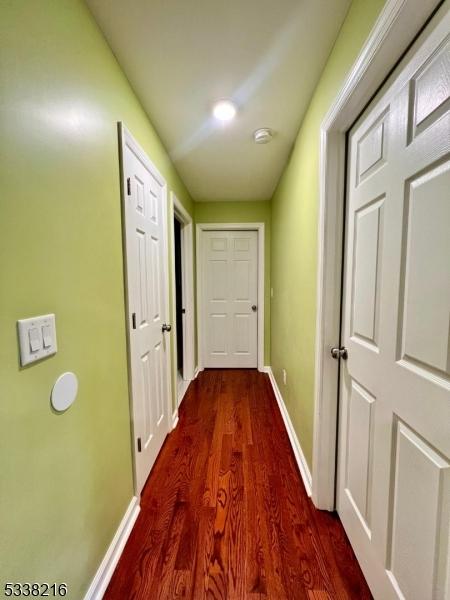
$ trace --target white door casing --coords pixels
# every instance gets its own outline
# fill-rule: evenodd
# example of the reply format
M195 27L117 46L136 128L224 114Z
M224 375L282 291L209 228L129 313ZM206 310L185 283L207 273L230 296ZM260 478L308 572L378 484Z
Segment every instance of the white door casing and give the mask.
M158 453L170 428L171 387L170 382L170 334L163 332L162 327L168 317L167 216L167 193L165 181L125 127L120 123L123 185L123 206L129 353L131 405L136 494L141 492Z
M218 230L202 232L201 254L202 306L203 367L234 368L256 368L258 364L257 342L258 332L258 232L249 230Z
M346 232L342 342L348 350L348 361L341 361L341 396L339 428L338 512L376 599L441 600L450 598L450 140L450 17L448 1L376 98L350 132Z

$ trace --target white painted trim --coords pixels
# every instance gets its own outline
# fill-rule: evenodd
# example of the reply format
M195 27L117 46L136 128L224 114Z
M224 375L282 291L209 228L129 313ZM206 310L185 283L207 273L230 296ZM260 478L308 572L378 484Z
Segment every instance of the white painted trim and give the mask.
M128 145L147 167L161 186L162 194L162 217L165 224L164 239L164 260L163 269L165 274L164 307L164 321L168 324L170 315L169 280L168 232L168 212L167 185L164 178L149 158L144 150L138 143L123 122L118 122L121 179L123 236L123 252L125 271L127 270L127 259L125 235L126 222L125 209L125 201L127 197L126 184L126 176L124 172L124 149ZM127 347L128 353L128 378L132 443L134 490L138 497L141 491L138 487L136 460L136 447L133 420L133 393L131 381L131 357L130 353L131 341L130 334L131 312L128 300L129 296L129 291L127 278L125 279ZM172 379L171 354L170 350L166 352L167 388L166 409L167 417L167 432L171 432L172 390Z
M165 184L163 196L163 221L165 222L164 251L164 271L166 275L165 306L165 322L169 324L170 314L170 296L169 273L169 240L168 217L168 203L167 186ZM168 432L171 431L172 422L171 418L172 402L172 371L172 362L171 351L166 352L166 366L168 375L167 380L167 404L168 426Z
M207 231L211 231L232 230L237 231L242 230L257 231L258 235L258 319L257 324L258 348L257 350L258 356L257 360L258 370L264 372L264 338L265 308L264 304L265 294L265 227L264 223L200 223L196 225L196 257L197 279L197 334L198 356L198 366L199 370L203 370L203 346L201 322L202 308L202 285L201 268L202 254L201 250L202 244L202 232Z
M180 406L188 389L191 382L194 378L193 376L192 379L188 380L183 380L181 387L178 391L178 407Z
M365 107L406 50L439 2L439 0L387 0L366 42L322 124L320 134L319 180L320 184L318 249L317 311L315 365L315 392L312 499L317 508L333 510L335 506L336 444L338 393L338 362L330 357L330 348L339 344L340 320L342 255L344 212L345 155L345 136L355 119Z
M188 384L194 377L194 356L195 352L194 337L195 314L194 301L194 274L193 270L194 260L193 237L193 219L173 192L170 192L171 227L175 216L183 225L182 234L183 274L183 302L185 310L185 334L183 340L184 366L183 371L183 378ZM177 406L180 405L188 386L184 386L178 391L177 378L177 342L176 309L175 266L174 238L172 234L171 244L172 288L172 309L173 321L172 326L173 338L173 349L174 373L176 388L176 398Z
M172 431L177 427L179 419L178 408L176 408L172 415Z
M197 366L195 369L194 374L194 379L196 379L197 378L199 374L203 369L201 369Z
M312 478L311 473L294 428L282 396L271 368L272 367L264 367L266 373L268 373L271 384L290 440L291 445L305 488L307 494L310 498L312 491Z
M124 549L126 543L130 535L137 518L140 511L139 498L134 496L131 500L129 505L98 569L84 597L84 600L101 600L105 592Z

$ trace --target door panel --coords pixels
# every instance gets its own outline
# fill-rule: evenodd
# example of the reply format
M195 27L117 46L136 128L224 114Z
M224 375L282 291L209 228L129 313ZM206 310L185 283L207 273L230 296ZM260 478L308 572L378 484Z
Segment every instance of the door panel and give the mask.
M407 598L428 598L439 597L438 582L445 580L447 566L445 562L448 557L448 526L449 508L446 502L450 489L450 464L405 424L400 421L396 423L395 456L392 506L390 512L391 530L389 547L388 570L396 588ZM441 588L441 597L449 597L443 596L444 588Z
M130 319L129 337L133 430L135 449L135 483L137 492L141 491L169 429L169 388L167 362L168 342L164 338L162 327L164 322L167 287L164 262L165 237L166 233L164 220L166 195L165 184L129 134L125 131L122 141L124 180L130 184L125 186L124 207L127 285L127 302ZM133 328L131 316L134 312L136 328Z
M227 325L228 321L227 314L223 313L221 314L213 313L209 315L208 328L209 352L214 356L222 355L227 356L227 335L228 327Z
M151 256L151 272L150 272L152 308L152 319L154 323L160 321L162 311L161 302L161 280L163 275L162 272L162 254L160 251L161 240L151 235L149 244ZM150 283L147 280L147 285ZM147 277L148 275L148 269L147 271Z
M235 313L233 316L234 321L233 324L234 333L233 340L234 346L232 349L234 354L248 355L251 351L251 339L252 315Z
M338 473L338 511L376 600L402 599L429 600L450 598L450 226L450 17L448 0L382 91L350 131L349 143L342 342L348 349L348 361L341 361L341 389Z
M386 161L387 143L387 134L386 127L388 112L388 108L381 113L368 130L357 143L357 170L356 185L362 182L365 178L373 173L384 165Z
M213 259L208 262L208 276L207 278L208 286L207 290L209 298L211 302L227 302L228 274L228 260L221 260Z
M448 307L447 300L450 295L450 287L448 241L450 237L450 163L447 162L426 172L410 183L407 198L404 236L405 246L402 258L401 302L402 314L399 330L401 344L400 359L420 364L424 369L448 380L450 375L449 334L442 326L448 319Z
M208 231L203 233L202 281L203 295L203 329L204 351L203 361L205 367L233 368L257 368L257 312L252 310L252 306L257 304L257 231Z
M410 131L416 135L421 133L444 114L448 112L450 99L450 80L448 76L450 61L450 41L445 39L424 63L411 80L413 91L413 99L410 112Z
M370 535L370 499L372 472L373 425L375 405L375 398L355 381L352 381L348 411L347 464L346 473L346 492L354 506L365 527Z
M253 266L249 260L235 260L233 263L233 269L232 278L234 289L234 296L237 301L251 301L250 295L251 296L249 284L251 283L251 269Z
M354 337L360 338L377 348L377 338L379 295L379 280L381 261L380 251L383 223L383 209L384 197L372 202L355 212L354 255L353 298L353 317L352 332Z

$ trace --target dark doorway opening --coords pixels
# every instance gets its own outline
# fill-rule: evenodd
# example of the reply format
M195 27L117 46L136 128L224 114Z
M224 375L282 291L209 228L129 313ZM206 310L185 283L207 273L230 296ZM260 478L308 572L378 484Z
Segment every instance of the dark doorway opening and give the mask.
M175 284L176 314L177 347L177 366L179 374L183 377L183 361L184 357L183 348L183 317L184 309L183 304L182 281L182 266L181 243L181 224L175 217L174 222L174 236L175 268Z

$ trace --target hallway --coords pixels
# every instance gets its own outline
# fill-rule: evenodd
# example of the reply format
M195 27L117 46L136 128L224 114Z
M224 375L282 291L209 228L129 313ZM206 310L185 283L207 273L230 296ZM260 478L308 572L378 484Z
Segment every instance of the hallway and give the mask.
M235 599L252 598L323 600L351 598L362 600L371 596L339 520L335 514L316 510L305 492L268 377L254 370L206 370L192 383L180 408L180 422L165 442L142 495L141 512L105 595L106 600L197 598Z

